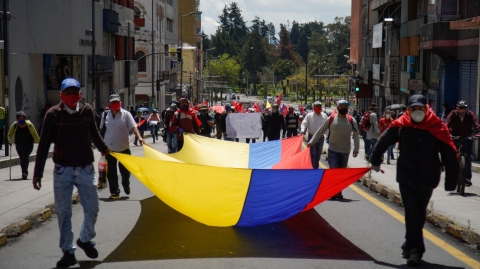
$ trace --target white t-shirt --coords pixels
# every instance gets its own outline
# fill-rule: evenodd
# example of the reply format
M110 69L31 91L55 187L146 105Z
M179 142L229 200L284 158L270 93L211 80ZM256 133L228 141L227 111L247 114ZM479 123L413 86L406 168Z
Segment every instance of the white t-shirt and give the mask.
M103 116L100 126L100 130L105 124L106 128L105 136L104 140L110 150L116 152L120 152L129 149L129 134L130 130L137 126L130 112L121 108L114 118L111 109L107 115L104 122L104 118Z

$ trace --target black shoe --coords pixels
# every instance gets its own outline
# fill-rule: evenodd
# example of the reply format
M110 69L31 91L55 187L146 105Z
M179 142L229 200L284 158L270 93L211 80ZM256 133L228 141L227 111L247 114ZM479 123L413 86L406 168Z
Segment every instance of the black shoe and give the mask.
M465 182L465 186L467 187L471 187L472 185L472 184L471 180L466 179Z
M391 160L395 160L394 156L391 156Z
M59 267L68 267L77 263L77 261L74 254L70 254L69 252L64 252L64 254L62 258L57 262L56 266Z
M79 247L85 251L86 256L92 259L94 259L98 257L98 252L95 248L95 243L91 241L85 243L80 240L80 237L76 242L78 246Z
M119 199L120 198L119 194L110 194L112 195L108 198L114 200L116 199Z
M390 161L387 161L387 164L391 164Z
M127 188L124 188L125 193L128 195L130 195L130 187L125 187Z
M22 179L27 179L27 175L28 176L26 173L22 173Z
M402 257L408 259L410 256L410 251L407 249L403 249L402 253Z
M421 265L421 262L422 254L417 253L415 252L411 252L409 257L407 261L407 265L410 266L417 266Z

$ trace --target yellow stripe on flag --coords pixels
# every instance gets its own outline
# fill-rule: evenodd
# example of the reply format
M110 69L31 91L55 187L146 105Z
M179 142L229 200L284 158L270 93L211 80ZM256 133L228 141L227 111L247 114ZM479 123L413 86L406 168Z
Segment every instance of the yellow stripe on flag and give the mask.
M174 209L195 220L210 226L226 227L236 225L241 215L250 182L252 170L248 169L241 169L205 166L182 163L161 161L116 153L110 153L116 158L160 199Z
M267 99L266 104L266 108L270 108L271 106L271 105L268 101Z

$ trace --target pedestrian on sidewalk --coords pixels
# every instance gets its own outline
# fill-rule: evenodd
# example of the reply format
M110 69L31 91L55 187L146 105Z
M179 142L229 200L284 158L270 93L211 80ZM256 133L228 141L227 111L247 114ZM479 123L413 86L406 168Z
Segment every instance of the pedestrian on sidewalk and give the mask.
M214 120L213 116L209 115L208 110L208 106L206 105L200 105L199 108L199 112L197 116L201 123L200 128L200 135L206 137L211 138L211 131L214 124Z
M468 110L468 106L466 101L459 101L457 104L456 109L449 114L445 122L452 136L459 136L465 139L463 145L463 149L466 155L465 161L466 175L465 182L467 187L472 186L471 177L472 179L471 165L472 167L472 157L471 157L474 140L466 139L472 136L476 132L480 132L480 125L477 117L473 111ZM458 149L458 142L455 142Z
M272 112L267 115L266 130L268 141L280 140L280 133L282 129L282 134L282 138L285 138L286 132L285 123L285 119L283 115L279 111L279 106L276 102L272 106Z
M110 150L117 153L121 153L131 155L129 140L130 131L134 133L141 145L144 141L130 112L122 108L121 100L119 94L112 94L109 98L110 106L109 104L110 109L105 119L102 118L101 127L106 126L105 138L104 139ZM119 199L120 195L120 190L118 181L117 166L117 159L110 154L106 156L107 164L107 176L109 183L109 187L111 195L108 199ZM119 170L122 177L122 184L125 194L130 195L130 172L120 163L118 163Z
M379 172L383 155L391 145L399 141L400 157L397 162L397 180L405 210L406 240L402 247L402 255L409 260L407 264L411 266L419 265L425 249L422 231L426 218L426 210L433 192L440 182L442 166L439 156L439 151L446 170L445 175L445 191L451 191L455 190L459 166L455 145L446 125L431 111L425 97L421 95L414 95L410 97L408 111L392 123L390 127L380 136L371 156L372 170Z
M322 112L322 103L317 100L314 104L314 111L307 114L304 119L301 125L301 134L303 135L308 132L308 143L312 140L313 136L328 119L327 113ZM316 141L316 142L311 144L310 153L312 165L314 169L319 169L319 163L321 155L323 148L325 137L326 136L322 134Z
M170 106L165 112L164 117L163 115L164 125L166 129L167 127L166 136L167 136L166 141L168 149L168 153L170 154L178 152L177 151L177 137L176 132L173 128L172 126L173 118L175 117L175 113L177 110L177 105L175 102L171 102Z
M336 112L332 114L315 133L307 146L310 147L316 143L324 134L329 129L329 137L328 162L330 169L337 168L347 168L351 147L351 141L352 133L353 131L354 141L353 158L357 157L359 149L359 134L357 128L357 124L354 118L347 114L350 104L345 100L338 100ZM330 199L343 199L342 191L340 192Z
M295 115L295 111L294 107L289 107L289 112L285 117L285 123L287 130L287 137L291 137L296 136L298 135L299 119L299 117L296 113Z
M134 118L135 123L136 122L138 130L142 139L144 138L144 133L146 129L147 122L145 118L142 115L141 111L139 110L138 109L137 114ZM138 139L135 135L135 139L134 144L136 146L138 146Z
M34 143L39 143L40 139L33 124L28 120L26 120L26 114L22 111L16 112L17 121L12 124L9 130L7 137L8 137L9 145L15 144L16 150L19 156L22 173L22 179L27 179L28 175L29 157L33 150Z
M362 123L362 127L365 129L368 125L369 126L367 130L366 131L366 139L370 141L370 147L367 153L365 151L367 160L369 158L378 139L379 134L380 132L378 124L377 110L378 108L375 103L371 103L368 113L369 114L365 114L364 119Z
M379 125L380 131L380 135L388 128L389 128L393 120L391 115L392 115L390 110L386 110L384 114L382 119L380 120ZM395 148L395 144L389 147L387 151L387 164L390 164L390 159L394 160L393 151L394 146Z
M200 126L201 122L197 117L195 111L189 107L189 102L186 98L182 98L179 100L179 104L180 110L176 111L172 120L172 127L177 134L177 139L178 151L182 150L184 143L184 138L183 134L184 132L196 134L200 134Z
M84 219L80 232L80 236L76 242L79 247L83 249L88 257L93 259L98 257L98 253L95 247L95 243L91 241L96 235L94 226L96 221L99 209L98 196L95 176L94 157L91 143L93 143L102 154L108 154L110 151L98 132L95 122L92 106L81 101L80 83L74 79L69 78L62 81L60 96L62 101L57 105L50 108L46 114L37 151L34 173L33 184L34 189L40 190L46 160L51 142L55 144L52 158L55 165L53 176L55 206L60 232L60 247L63 252L63 257L57 263L57 267L67 267L77 262L74 253L76 247L73 243L74 238L71 221L72 214L71 199L74 186L78 189L81 204L83 208Z
M3 146L4 142L5 143L4 139L5 125L5 115L6 117L5 109L2 107L0 107L0 150L2 150Z

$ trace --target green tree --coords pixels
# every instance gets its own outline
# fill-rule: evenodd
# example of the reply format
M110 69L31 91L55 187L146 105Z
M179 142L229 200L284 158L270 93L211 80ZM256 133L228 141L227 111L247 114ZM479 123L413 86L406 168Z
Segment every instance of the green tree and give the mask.
M238 81L241 68L240 64L235 60L231 58L228 54L223 54L219 59L215 60L209 61L207 66L204 70L204 76L209 77L208 81L220 81L225 82L228 86L232 87L236 86Z
M300 60L296 52L295 51L295 47L290 42L289 33L285 25L281 24L280 25L280 40L279 44L278 49L280 52L280 58L284 60L289 60L293 62L294 62L297 67L300 66Z
M250 74L251 80L254 85L254 89L256 90L256 86L258 82L258 74L267 63L267 56L266 52L264 39L256 32L252 32L247 35L247 39L243 47L242 65L246 71Z

